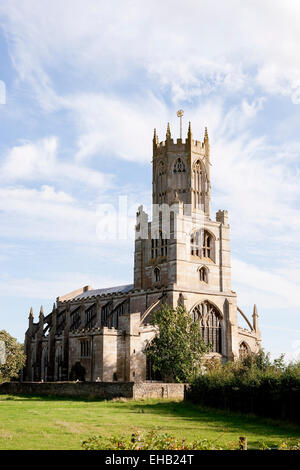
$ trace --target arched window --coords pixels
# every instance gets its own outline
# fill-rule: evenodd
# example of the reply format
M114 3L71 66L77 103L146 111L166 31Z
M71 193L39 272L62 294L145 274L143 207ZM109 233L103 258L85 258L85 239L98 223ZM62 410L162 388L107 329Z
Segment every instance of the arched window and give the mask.
M209 258L211 258L212 239L210 234L206 231L204 231L203 236L202 255L202 257Z
M153 238L151 241L151 259L156 258L160 256L163 257L167 256L168 252L168 240L162 232L161 230L158 235L158 238Z
M211 258L212 260L212 256L213 240L211 234L205 230L203 231L197 231L192 233L191 236L190 242L191 246L191 255L196 256L203 258Z
M163 202L163 198L165 194L166 190L166 171L164 162L161 161L158 166L157 173L157 184L156 189L157 199L157 203L160 204Z
M183 162L179 157L174 164L173 173L184 173L186 171L185 166Z
M241 342L239 348L239 357L242 358L248 355L250 351L250 349L246 342Z
M194 204L194 208L201 207L201 202L202 182L202 171L201 164L200 160L197 160L193 166L193 184Z
M208 272L206 267L204 266L203 266L198 270L199 272L199 280L202 282L208 283Z
M155 372L153 369L153 363L150 357L146 354L146 381L161 381L162 379L161 373L160 372L156 370ZM148 345L147 348L151 346L149 345Z
M160 270L157 266L154 270L154 280L155 282L159 282L161 280L160 271Z
M201 333L204 340L205 344L210 344L212 352L216 352L221 354L222 350L222 346L221 342L222 336L221 320L221 316L217 309L213 305L206 301L200 304L199 304L192 310L191 314L193 321L199 321L201 330Z

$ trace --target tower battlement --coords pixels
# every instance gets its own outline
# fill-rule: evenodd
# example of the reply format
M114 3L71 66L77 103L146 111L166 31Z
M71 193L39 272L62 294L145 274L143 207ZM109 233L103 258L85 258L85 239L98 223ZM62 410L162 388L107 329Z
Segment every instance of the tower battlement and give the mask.
M158 156L166 152L166 151L171 152L179 153L184 152L190 152L197 153L200 155L206 155L209 151L209 144L208 139L207 128L205 128L205 135L203 141L197 140L192 138L191 125L189 122L189 126L188 133L186 139L178 138L176 140L171 137L171 133L169 123L168 126L166 135L166 139L162 141L159 141L156 131L154 128L153 147L153 157Z

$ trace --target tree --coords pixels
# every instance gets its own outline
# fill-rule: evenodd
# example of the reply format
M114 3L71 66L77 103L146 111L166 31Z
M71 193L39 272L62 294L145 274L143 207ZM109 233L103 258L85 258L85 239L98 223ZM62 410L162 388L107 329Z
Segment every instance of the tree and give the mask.
M24 367L25 363L25 355L23 349L23 345L17 342L18 341L3 329L0 333L0 341L3 341L5 345L5 360L4 364L0 364L0 382L4 382L18 377L20 370Z
M159 372L164 379L175 382L188 382L200 373L202 356L209 351L209 347L205 345L202 337L199 323L193 321L190 315L184 307L180 306L175 309L169 306L164 305L161 309L153 314L152 324L157 328L157 334L151 342L148 342L144 352L152 365L154 372Z

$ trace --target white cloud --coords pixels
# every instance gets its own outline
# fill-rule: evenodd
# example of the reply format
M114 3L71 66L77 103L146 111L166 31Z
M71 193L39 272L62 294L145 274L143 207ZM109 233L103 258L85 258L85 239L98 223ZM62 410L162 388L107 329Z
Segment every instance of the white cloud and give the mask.
M232 263L233 287L238 286L237 291L240 295L242 291L243 304L253 305L255 303L259 304L261 308L295 308L300 309L300 299L298 293L300 289L300 282L299 269L296 277L291 275L287 278L284 271L274 268L272 271L264 270L258 267L234 258L233 257Z
M29 142L22 145L16 146L9 150L0 169L0 180L7 182L43 180L50 181L63 181L68 180L74 183L81 183L87 186L91 186L99 190L104 190L110 187L112 180L112 176L108 174L104 174L98 171L92 170L76 163L64 161L58 157L58 142L56 137L48 137L35 142Z
M0 279L0 292L2 295L16 297L35 299L48 299L53 301L58 297L66 294L84 286L89 285L94 289L128 284L128 277L127 279L115 277L113 279L106 275L102 277L96 276L89 273L78 273L60 272L51 274L53 275L49 278L38 279L40 278L23 277L15 278L1 274Z
M300 7L296 0L277 1L265 0L255 0L242 2L231 0L222 3L218 0L189 1L188 6L177 0L160 2L155 0L148 4L135 0L110 3L96 0L53 0L47 7L37 0L28 0L22 3L16 0L0 5L4 29L10 42L13 61L21 79L29 81L35 88L42 104L51 109L59 105L60 100L55 81L55 71L65 64L70 74L83 78L91 74L93 79L104 85L131 79L141 72L157 85L168 86L175 101L189 99L200 94L205 94L221 86L224 92L232 93L242 89L250 91L259 84L265 92L290 95L294 101L299 92L299 61L298 46L300 38L299 25Z
M72 112L80 133L77 144L78 150L76 157L78 161L95 154L116 156L123 159L142 162L151 160L151 139L155 123L159 121L167 121L167 108L163 103L151 95L143 98L137 98L133 101L107 95L102 94L83 94L66 97L64 102L66 108Z

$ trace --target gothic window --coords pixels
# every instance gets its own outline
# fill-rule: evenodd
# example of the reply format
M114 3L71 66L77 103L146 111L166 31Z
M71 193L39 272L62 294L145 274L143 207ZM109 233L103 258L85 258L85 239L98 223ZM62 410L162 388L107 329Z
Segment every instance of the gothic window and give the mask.
M89 357L90 355L90 340L86 339L83 340L82 339L80 344L81 348L81 357Z
M210 234L206 231L204 231L203 237L202 256L206 258L211 258L211 251L212 239Z
M93 327L96 321L96 307L94 303L93 305L88 308L85 313L85 325L88 329L89 328Z
M70 320L71 325L70 330L71 328L71 331L77 330L79 327L81 322L80 307L78 307L71 313L70 317L71 321Z
M221 353L222 349L221 341L222 335L221 322L221 318L220 314L217 309L213 305L206 301L198 305L192 310L191 315L194 322L198 321L200 325L201 333L204 340L205 344L210 345L212 353L213 352Z
M162 204L166 189L166 180L165 182L166 176L165 178L166 173L165 166L164 162L161 161L158 166L157 175L157 184L156 188L157 198L157 202L158 204Z
M185 166L183 162L179 157L174 164L173 173L184 173L186 171Z
M106 321L112 310L112 301L110 301L101 307L101 324L104 325Z
M111 313L108 323L108 326L111 327L118 328L119 326L119 317L125 314L127 310L127 299L126 299L117 305Z
M191 238L190 242L191 246L191 255L196 256L201 256L201 242L200 240L201 232L199 231L191 233Z
M210 233L204 230L205 231L197 231L192 233L191 236L190 242L191 246L191 255L196 256L203 258L212 258L213 239Z
M193 176L194 204L194 208L200 207L201 203L202 180L202 172L201 163L199 159L193 166Z
M160 371L155 370L154 372L153 367L153 363L150 357L146 354L146 381L161 381L162 379L162 377ZM148 348L150 347L150 343L147 347Z
M204 266L202 266L199 270L199 280L202 282L208 283L208 272L206 267Z
M159 282L161 279L160 270L157 266L154 270L154 280L155 282Z
M162 232L160 230L158 238L153 238L151 241L151 257L152 259L156 258L160 256L163 257L167 256L168 250L168 239L164 236Z
M61 335L62 334L65 327L66 321L66 311L64 310L63 312L59 312L57 319L57 335Z
M247 344L248 343L242 342L239 347L239 357L242 358L248 355L249 353L249 348Z

